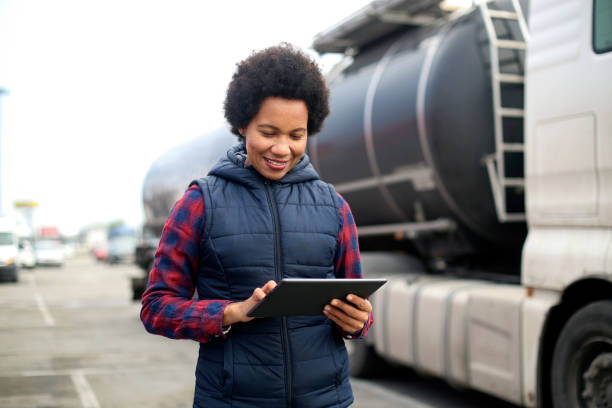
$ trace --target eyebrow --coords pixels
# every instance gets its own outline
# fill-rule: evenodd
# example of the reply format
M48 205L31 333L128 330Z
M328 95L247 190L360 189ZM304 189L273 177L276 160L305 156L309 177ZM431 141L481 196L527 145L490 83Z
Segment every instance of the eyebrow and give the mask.
M256 128L266 127L270 128L277 131L281 130L277 127L273 125L267 124L261 124L256 126L258 127ZM306 129L304 128L297 128L292 130L289 132L302 131L306 131Z

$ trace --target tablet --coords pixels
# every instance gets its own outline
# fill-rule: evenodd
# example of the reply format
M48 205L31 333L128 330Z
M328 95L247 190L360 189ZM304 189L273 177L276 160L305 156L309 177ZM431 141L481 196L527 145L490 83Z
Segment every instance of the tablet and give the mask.
M294 279L284 279L262 300L246 314L250 317L271 317L275 316L322 315L324 306L334 298L346 301L347 294L354 294L363 298L368 297L385 283L386 279Z

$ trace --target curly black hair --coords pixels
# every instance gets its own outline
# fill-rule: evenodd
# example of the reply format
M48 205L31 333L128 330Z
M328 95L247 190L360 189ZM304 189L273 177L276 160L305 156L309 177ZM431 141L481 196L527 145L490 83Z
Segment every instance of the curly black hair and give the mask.
M308 114L307 132L309 136L316 134L321 130L324 120L329 113L329 90L318 66L311 58L298 48L288 43L279 44L253 53L247 58L237 64L237 68L229 85L224 104L225 117L231 126L231 132L243 140L239 132L240 128L246 128L253 118L257 114L264 99L271 96L293 99L303 100L307 106Z

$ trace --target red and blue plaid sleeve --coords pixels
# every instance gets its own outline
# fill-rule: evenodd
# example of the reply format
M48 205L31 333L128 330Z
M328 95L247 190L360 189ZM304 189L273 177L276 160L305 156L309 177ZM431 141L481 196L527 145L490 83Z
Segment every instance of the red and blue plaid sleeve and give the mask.
M164 227L159 245L155 255L154 266L150 272L148 285L142 299L141 319L148 332L176 339L191 339L201 342L206 342L223 335L222 323L224 307L230 302L226 300L204 300L192 299L195 289L195 280L197 272L200 242L205 221L204 202L201 191L197 185L192 185L174 206Z
M362 278L361 262L358 241L357 228L352 213L348 204L338 192L338 199L340 218L340 230L335 261L335 274L336 278L341 278L357 279ZM357 332L347 332L342 330L343 336L348 339L363 338L367 335L367 331L373 322L373 315L370 313L369 319L361 330Z

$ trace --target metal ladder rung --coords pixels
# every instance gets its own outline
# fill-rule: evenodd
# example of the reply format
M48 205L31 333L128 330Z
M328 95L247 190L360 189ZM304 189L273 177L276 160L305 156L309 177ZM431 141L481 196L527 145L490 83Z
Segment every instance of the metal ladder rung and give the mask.
M501 116L508 117L523 117L524 115L524 111L523 109L513 108L499 108L499 113Z
M504 220L507 221L525 221L526 219L526 217L524 213L505 213L504 216Z
M524 83L524 76L520 75L512 74L505 74L502 73L498 74L497 78L500 82L513 83Z
M488 9L488 11L489 15L493 18L503 19L514 20L518 20L518 14L515 12L506 11L500 10Z
M495 45L499 48L515 49L524 50L526 49L526 43L522 41L506 40L499 40L499 39L495 41Z
M523 152L524 150L524 145L521 143L504 143L502 146L502 150L508 152Z
M504 178L506 179L502 179L502 184L505 186L514 186L521 187L525 185L524 179L520 178Z

